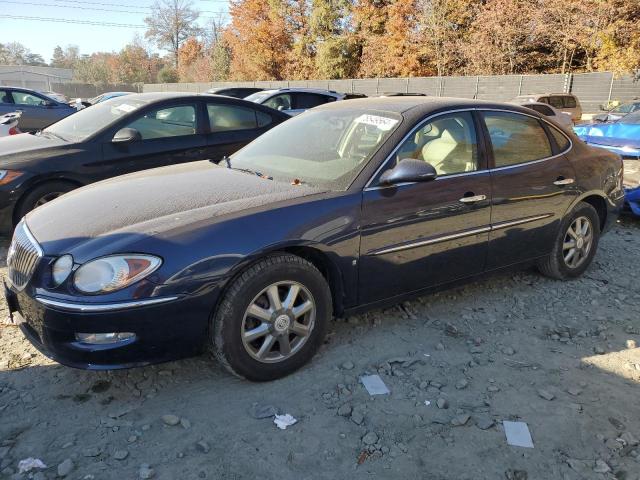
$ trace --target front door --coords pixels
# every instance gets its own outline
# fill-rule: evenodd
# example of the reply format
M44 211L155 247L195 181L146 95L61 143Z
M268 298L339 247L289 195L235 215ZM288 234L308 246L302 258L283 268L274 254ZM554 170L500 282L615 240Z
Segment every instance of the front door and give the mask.
M199 131L196 103L160 107L145 112L120 128L131 128L140 132L141 140L123 143L107 142L103 144L103 164L99 166L105 178L136 171L199 160L206 159L205 148L205 135Z
M435 180L391 186L380 186L375 181L363 193L361 248L359 278L360 303L367 304L480 273L485 267L490 219L490 178L478 140L474 118L470 111L440 115L424 122L410 134L393 155L389 168L402 159L411 158L422 160L433 165L439 175Z
M487 268L492 269L518 263L550 253L563 216L577 195L574 168L561 152L570 144L565 136L549 125L550 132L555 131L560 140L551 140L541 122L538 118L513 112L495 111L484 111L482 115L489 138L492 188L492 229L490 238ZM562 149L559 143L563 138L566 143Z

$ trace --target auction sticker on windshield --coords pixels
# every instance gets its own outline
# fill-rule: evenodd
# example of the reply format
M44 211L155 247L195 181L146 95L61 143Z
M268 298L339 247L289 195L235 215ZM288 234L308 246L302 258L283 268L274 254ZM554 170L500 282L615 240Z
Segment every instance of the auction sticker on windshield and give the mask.
M138 107L133 105L129 105L129 104L124 103L115 107L116 110L120 110L126 113L129 113L137 109Z
M364 124L371 125L376 127L383 131L388 131L392 129L399 121L396 119L370 114L363 114L355 119L355 123L359 123Z

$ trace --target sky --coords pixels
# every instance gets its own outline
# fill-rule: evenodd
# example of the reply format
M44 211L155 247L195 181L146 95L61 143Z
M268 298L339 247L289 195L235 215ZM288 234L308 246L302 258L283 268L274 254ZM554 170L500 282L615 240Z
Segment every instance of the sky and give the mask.
M136 33L143 37L145 30L144 18L150 14L154 0L0 0L2 12L0 16L0 43L20 42L33 52L42 55L46 62L50 61L55 46L78 45L81 54L89 54L99 51L118 51L133 39ZM192 0L193 7L202 11L200 23L204 24L208 17L219 17L219 12L228 13L228 0ZM94 22L90 25L73 23L73 21ZM28 19L11 17L33 17Z

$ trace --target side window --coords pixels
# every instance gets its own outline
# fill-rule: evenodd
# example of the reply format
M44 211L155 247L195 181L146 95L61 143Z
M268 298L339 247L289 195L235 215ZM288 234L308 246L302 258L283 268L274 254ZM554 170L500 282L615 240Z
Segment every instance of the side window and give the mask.
M539 121L535 118L513 113L499 112L484 112L483 117L491 139L495 163L495 167L508 166L541 159L552 156L551 146L548 138Z
M329 98L332 98L324 95L308 93L295 93L296 104L295 109L309 109L329 102Z
M542 115L549 116L554 116L554 112L548 107L541 105L530 105L529 108L542 114Z
M404 142L398 151L397 161L407 158L422 160L432 165L439 175L446 175L474 171L478 169L478 152L476 134L472 116L470 112L462 112L453 114L448 114L437 117L417 130L414 135Z
M563 102L564 108L576 108L577 106L575 98L571 96L567 96L563 97Z
M44 106L46 101L44 98L25 92L13 91L12 96L14 103L19 105L36 106Z
M258 128L261 128L271 124L273 121L273 117L270 115L266 113L259 111L256 110L257 124Z
M194 105L184 105L154 110L147 113L130 123L127 127L138 130L144 140L191 135L194 135L196 131L196 109Z
M245 130L257 128L256 112L252 109L233 105L217 104L207 104L207 110L210 124L211 132L215 132L237 130Z
M550 103L549 98L550 97L541 97L538 101L538 102L543 103L549 104Z
M280 94L272 97L263 103L264 105L277 110L292 110L292 104L291 95L287 93L288 94Z
M547 127L551 133L558 147L561 152L565 151L569 147L570 143L567 137L555 128L551 126Z
M8 104L13 102L12 101L9 92L5 90L0 90L0 103L4 103Z
M549 101L548 103L555 108L560 109L565 108L564 106L563 97L559 96L551 96L553 97L549 97Z

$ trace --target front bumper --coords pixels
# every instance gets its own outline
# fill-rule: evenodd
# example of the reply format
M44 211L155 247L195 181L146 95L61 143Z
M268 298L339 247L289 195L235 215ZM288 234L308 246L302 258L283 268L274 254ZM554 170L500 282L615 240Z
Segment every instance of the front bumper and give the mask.
M17 292L7 288L5 292L9 309L18 314L21 329L29 341L43 354L60 363L71 367L93 370L102 370L128 368L173 360L196 355L202 352L208 337L208 324L212 303L198 296L182 296L157 303L138 305L134 304L103 311L83 311L72 304L73 312L68 306L51 304L47 305L23 292ZM107 333L111 332L131 332L135 334L134 338L109 344L91 344L80 342L76 339L75 333Z

